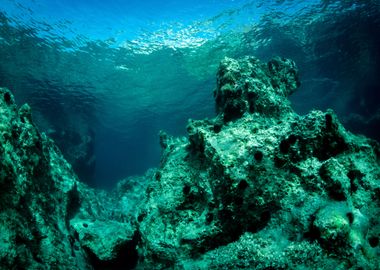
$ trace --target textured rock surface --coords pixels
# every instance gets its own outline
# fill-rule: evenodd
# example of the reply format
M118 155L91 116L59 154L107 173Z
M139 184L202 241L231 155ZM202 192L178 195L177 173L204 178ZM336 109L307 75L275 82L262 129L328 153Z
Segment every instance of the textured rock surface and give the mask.
M199 121L188 121L188 138L174 138L162 132L159 139L163 150L160 168L141 177L124 179L112 193L94 190L79 182L71 169L51 140L37 131L31 119L30 108L26 105L17 110L11 94L5 89L0 89L0 155L1 159L0 178L0 266L5 269L282 269L380 269L380 145L375 141L347 132L332 111L313 111L303 117L294 113L287 98L298 87L297 68L291 60L276 58L266 64L253 57L247 57L239 60L223 59L218 72L215 94L217 114L216 118Z
M11 93L6 89L0 87L0 269L109 269L130 268L137 264L135 226L131 217L132 210L136 212L136 207L121 209L122 205L118 202L124 202L128 196L136 196L124 191L122 195L111 196L103 192L90 189L78 181L71 167L64 159L52 140L39 133L33 122L29 105L24 105L18 111ZM121 181L119 191L124 189Z
M54 146L53 142L44 135L39 133L33 123L29 106L25 105L17 110L13 97L7 89L0 88L0 167L0 188L1 192L0 207L0 262L2 269L44 269L48 265L53 269L84 269L89 268L85 253L76 247L80 244L70 233L69 221L78 204L77 197L77 180L71 169L70 165L63 159L58 149Z
M166 135L162 136L161 144L164 148L161 167L147 190L146 206L139 228L142 239L141 248L144 259L142 265L147 269L162 269L169 268L184 269L340 269L379 269L379 232L380 196L379 146L376 142L347 132L338 121L333 112L313 111L302 117L293 112L286 98L299 86L295 64L290 60L277 58L265 64L254 58L248 57L240 60L224 59L219 68L215 95L218 114L214 120L190 121L188 127L189 139L173 139Z

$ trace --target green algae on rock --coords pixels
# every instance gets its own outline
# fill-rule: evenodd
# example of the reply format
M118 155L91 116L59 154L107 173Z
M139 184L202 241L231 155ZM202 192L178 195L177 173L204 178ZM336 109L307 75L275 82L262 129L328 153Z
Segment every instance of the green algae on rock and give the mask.
M265 65L252 56L237 60L227 58L220 63L215 94L218 115L212 120L189 121L188 129L189 139L175 139L165 136L164 150L161 167L156 173L156 179L148 186L144 218L139 225L144 268L151 269L173 268L178 269L354 269L376 269L380 267L379 231L380 197L379 145L375 141L347 132L332 111L313 111L304 116L297 115L291 108L287 98L299 85L296 65L291 60L276 58Z
M107 269L102 266L111 267L120 266L126 269L132 268L137 262L134 235L136 226L129 221L134 219L129 218L130 211L120 214L119 204L114 204L114 199L104 192L91 189L79 182L71 167L64 159L52 140L37 130L32 120L31 111L29 105L23 105L18 111L11 93L6 88L0 88L0 269ZM129 251L130 255L120 254ZM125 198L129 193L124 193Z
M33 123L29 106L24 105L18 111L9 90L0 87L0 193L0 266L5 269L298 269L380 269L380 147L377 142L345 131L333 111L322 112L315 110L304 116L297 115L292 109L287 98L299 85L297 68L292 60L276 58L266 64L251 56L238 60L227 58L222 61L217 76L217 87L214 92L217 114L214 119L190 120L187 127L189 138L174 138L161 131L160 142L163 151L159 169L148 171L145 176L126 179L120 182L113 193L91 189L78 181L69 164L65 161L52 140L38 131Z
M18 111L13 98L8 89L0 88L0 184L1 195L0 200L0 261L1 269L46 269L47 265L53 269L85 269L90 267L83 252L76 248L80 243L71 236L68 224L72 211L74 211L77 204L75 195L78 181L69 164L64 160L52 141L43 134L39 133L32 120L30 107L24 104Z

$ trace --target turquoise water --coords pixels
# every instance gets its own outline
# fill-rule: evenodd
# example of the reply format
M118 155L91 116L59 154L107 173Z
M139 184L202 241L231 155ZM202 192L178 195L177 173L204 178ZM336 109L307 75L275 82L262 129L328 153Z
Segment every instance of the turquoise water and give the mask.
M148 168L159 166L160 151L157 132L162 129L175 136L185 136L187 118L201 119L215 115L212 91L215 86L215 73L220 60L226 56L231 57L254 55L266 60L276 55L292 58L300 67L302 87L292 98L293 107L300 113L305 113L314 108L322 109L333 108L349 130L380 140L380 1L299 1L295 0L269 1L217 0L177 1L97 1L93 0L63 1L39 0L29 1L0 0L0 85L12 89L19 104L27 101L32 107L36 124L56 141L83 181L97 187L110 188L120 179L130 175L141 174Z

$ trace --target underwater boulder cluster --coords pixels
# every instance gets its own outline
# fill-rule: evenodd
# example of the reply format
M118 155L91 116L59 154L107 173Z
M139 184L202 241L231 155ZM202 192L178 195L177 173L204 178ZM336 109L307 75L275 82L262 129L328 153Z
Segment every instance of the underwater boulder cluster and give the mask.
M1 164L0 177L1 192L0 203L1 226L0 247L0 265L6 269L380 269L380 146L376 141L347 132L332 111L323 112L314 110L302 117L293 111L287 98L299 87L297 67L293 61L277 57L265 64L254 57L246 57L238 60L226 58L221 62L217 75L217 85L214 92L217 115L213 119L189 120L187 138L174 138L161 131L160 143L163 148L160 168L148 171L145 176L130 178L121 181L113 192L94 190L79 182L68 164L50 139L37 131L31 117L30 109L26 104L17 110L10 92L1 88L0 115Z

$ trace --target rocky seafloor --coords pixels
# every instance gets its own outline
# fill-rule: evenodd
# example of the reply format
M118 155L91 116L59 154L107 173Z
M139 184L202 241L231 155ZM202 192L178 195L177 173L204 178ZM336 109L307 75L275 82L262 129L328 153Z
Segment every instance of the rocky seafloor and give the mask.
M333 112L312 111L302 117L293 111L287 98L299 87L298 70L293 61L277 57L265 64L252 56L237 60L226 58L221 62L217 75L217 86L214 92L217 114L213 119L189 121L187 138L174 138L163 132L159 135L162 148L161 167L148 171L145 176L123 179L112 192L94 190L81 183L52 140L36 128L28 104L17 108L10 90L0 88L0 269L380 269L380 145L375 141L346 131Z

